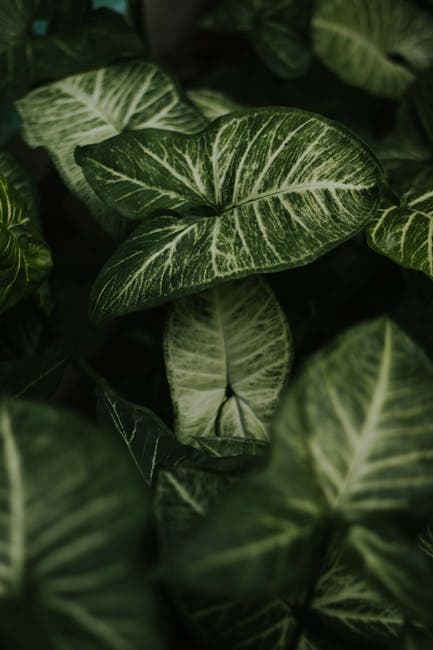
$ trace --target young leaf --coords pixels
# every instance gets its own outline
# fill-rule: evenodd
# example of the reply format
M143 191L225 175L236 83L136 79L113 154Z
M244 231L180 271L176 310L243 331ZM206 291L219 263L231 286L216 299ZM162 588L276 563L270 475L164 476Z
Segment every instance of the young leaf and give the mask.
M277 441L273 458L274 471L282 476L286 473L286 458L296 444L305 446L316 477L330 509L350 521L362 520L372 514L389 513L403 515L409 512L430 511L433 486L433 366L421 350L391 320L379 319L352 328L340 337L328 348L313 357L283 402L275 423Z
M189 99L204 116L209 122L211 122L218 118L230 113L241 109L242 107L239 103L220 92L210 89L203 88L188 91L187 95Z
M122 134L106 142L78 149L77 158L90 184L108 204L129 218L143 219L156 211L175 210L190 214L183 219L160 216L141 225L118 250L101 272L94 287L91 307L95 320L101 320L141 309L178 295L195 292L223 281L262 272L271 272L308 263L359 231L375 214L379 201L382 170L371 152L347 130L318 116L295 109L256 109L224 116L200 134L190 136L153 130Z
M307 36L311 4L310 0L291 0L280 2L273 0L223 0L207 18L204 23L205 27L219 31L239 32L245 34L252 46L263 59L271 70L280 77L288 79L295 78L305 73L309 66L311 57Z
M68 413L63 413L41 405L3 400L0 407L0 463L1 467L0 516L0 615L2 631L11 640L7 647L71 649L79 646L87 648L141 648L145 642L153 648L161 647L156 625L154 606L146 589L140 587L134 576L135 558L139 546L146 503L140 484L132 474L126 457L112 439Z
M24 202L13 187L8 183L4 177L0 177L0 314L38 287L47 276L51 268L51 255L36 226L32 223Z
M433 280L433 173L429 172L417 180L413 188L406 193L400 200L400 205L385 205L376 219L371 222L367 229L368 243L373 249L405 267L423 272Z
M291 336L285 316L271 288L262 279L249 278L226 284L174 303L171 309L165 339L165 356L167 372L176 418L176 434L181 442L196 445L200 437L224 436L252 438L265 440L269 437L268 426L289 372L293 353Z
M313 37L315 52L322 62L347 83L360 87L371 93L392 98L399 98L415 77L417 72L426 68L433 64L433 21L431 17L418 9L406 0L319 0L313 20Z
M206 122L199 112L185 101L171 78L153 64L139 61L120 64L67 78L55 83L36 89L16 104L22 120L24 138L30 147L43 146L47 148L65 182L86 204L104 228L110 231L112 224L106 207L86 181L80 168L74 161L75 146L98 143L125 130L137 130L151 127L192 133L204 127Z
M351 530L347 540L348 547L356 553L363 563L363 571L369 579L390 596L407 612L416 620L431 625L431 614L433 603L433 597L430 587L433 576L433 565L422 551L415 543L411 544L388 538L359 526L354 526Z

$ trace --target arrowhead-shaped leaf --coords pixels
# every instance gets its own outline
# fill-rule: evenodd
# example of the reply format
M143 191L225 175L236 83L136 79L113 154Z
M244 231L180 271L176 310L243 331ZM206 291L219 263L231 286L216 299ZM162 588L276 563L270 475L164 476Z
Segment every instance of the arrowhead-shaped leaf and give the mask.
M325 65L346 82L364 89L374 94L397 99L415 78L417 72L433 64L433 19L406 0L319 0L313 20L313 35L314 47L317 55Z
M414 187L401 198L400 205L389 204L385 206L367 228L368 243L373 249L405 267L416 270L421 271L433 279L433 173L429 172L416 180Z
M285 464L287 455L293 453L293 447L304 445L316 477L330 509L350 521L361 520L376 513L402 513L431 510L433 486L433 366L420 349L391 321L380 319L356 327L343 334L333 345L316 355L308 364L282 404L275 426L278 441L273 458L274 470L282 475L286 472Z
M262 279L249 278L226 284L174 303L171 308L165 339L165 353L166 365L176 417L176 435L184 443L197 445L195 438L217 436L254 438L264 440L269 438L268 426L289 372L293 355L291 337L286 318L271 288Z
M37 288L47 276L51 268L51 255L37 228L31 221L27 207L13 186L8 183L4 177L0 177L0 313L4 311L19 301L23 297Z
M113 216L107 215L107 208L94 192L85 179L80 168L74 161L74 150L77 146L101 142L125 130L137 130L151 127L192 133L206 126L206 119L183 98L174 81L153 63L137 62L119 64L67 78L33 91L16 104L22 120L24 138L31 147L43 146L48 150L65 182L86 204L103 227L111 231L116 229Z
M147 644L153 648L161 647L155 619L155 609L147 591L140 586L134 575L136 555L140 544L146 501L140 482L131 472L128 460L114 440L68 413L62 413L47 407L23 402L3 401L0 408L0 615L2 633L14 648L48 648L70 650L79 646L91 650L98 648L137 650Z
M318 116L295 109L256 109L223 116L200 134L190 136L153 130L123 134L108 141L77 150L77 157L89 182L111 207L116 208L126 217L146 220L117 251L101 272L94 288L91 307L94 319L101 320L137 310L182 294L195 292L223 281L261 272L271 272L308 263L359 231L375 214L378 206L382 171L375 157L357 138L345 129ZM154 212L168 209L189 214L182 219L171 217L147 218Z

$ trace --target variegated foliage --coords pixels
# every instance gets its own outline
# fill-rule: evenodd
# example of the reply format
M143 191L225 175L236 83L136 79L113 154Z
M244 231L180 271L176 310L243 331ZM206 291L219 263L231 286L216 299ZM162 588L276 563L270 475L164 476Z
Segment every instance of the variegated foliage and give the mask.
M269 424L289 371L292 359L292 342L286 318L270 287L261 279L249 278L207 290L203 293L176 302L172 305L165 338L165 353L166 365L176 417L176 434L183 443L199 445L198 438L215 436L238 437L267 440Z
M273 594L284 590L295 595L314 580L323 550L346 539L347 551L368 562L367 578L412 615L417 608L423 618L432 604L428 578L420 585L420 574L433 575L433 566L421 559L417 541L409 543L398 538L406 516L412 526L423 523L431 508L433 489L433 367L424 355L406 335L389 321L381 319L353 328L309 362L285 398L275 422L275 442L269 466L258 474L247 478L215 511L212 518L194 531L194 537L179 555L176 567L180 582L195 588L206 583L209 592L238 595L262 592L264 583ZM381 548L389 546L392 551L386 561L380 559ZM392 545L386 538L393 534Z
M423 272L433 280L433 174L429 172L414 181L413 186L400 200L399 205L390 203L381 210L378 216L367 228L368 243L373 249L405 267Z
M171 78L154 64L139 61L119 64L66 78L58 82L36 89L16 104L22 120L24 138L31 147L43 146L47 149L66 184L83 200L100 223L107 230L116 233L118 226L117 219L111 214L86 181L79 166L74 162L74 151L77 146L98 143L124 131L154 128L193 133L206 126L206 121L199 111L186 101Z
M349 131L321 117L295 109L257 109L229 114L199 134L190 136L153 130L123 134L99 144L78 149L77 158L90 184L108 204L127 218L144 220L103 268L95 284L91 300L92 318L103 320L159 303L175 296L194 292L221 282L261 272L271 272L308 263L359 231L376 213L380 197L381 168L372 153ZM165 210L178 211L183 217L152 215Z
M146 503L140 484L131 473L127 457L122 455L123 450L104 434L74 417L43 406L23 402L3 401L0 406L0 610L2 638L7 647L64 650L76 650L77 644L84 649L137 650L147 644L154 649L161 647L154 607L147 590L134 578L135 558L138 549Z
M322 62L346 82L364 89L374 94L392 98L399 98L419 72L433 64L433 19L408 0L318 0L313 21L313 40L316 53Z

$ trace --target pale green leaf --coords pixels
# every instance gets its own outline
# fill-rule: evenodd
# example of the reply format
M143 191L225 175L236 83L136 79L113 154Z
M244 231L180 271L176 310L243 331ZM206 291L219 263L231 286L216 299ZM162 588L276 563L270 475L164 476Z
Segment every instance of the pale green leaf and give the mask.
M360 87L374 94L392 98L399 98L415 77L417 73L433 64L433 19L406 0L319 0L313 20L313 40L316 53L323 63L347 83Z
M360 526L353 526L348 536L347 543L351 551L355 551L362 563L362 571L368 578L393 599L416 621L422 621L429 625L431 624L431 613L433 605L433 595L430 586L433 579L433 565L415 542L407 543L394 539L390 535L384 536Z
M189 99L204 116L207 120L211 122L218 118L235 111L239 110L243 107L237 102L221 92L205 88L201 88L199 89L194 89L187 92L187 95Z
M416 180L412 189L407 192L400 200L400 205L389 203L384 206L376 219L371 222L367 229L368 243L373 249L405 267L423 272L433 280L433 173L429 172Z
M138 130L150 127L192 133L204 127L206 122L199 112L186 102L169 76L154 64L139 61L119 64L67 78L55 83L38 88L16 103L22 120L23 134L26 141L32 147L43 146L48 150L65 183L83 200L104 228L112 230L113 217L86 181L80 168L74 161L74 150L76 146L98 143L126 130Z
M49 273L52 264L49 250L42 239L37 227L31 221L30 215L24 201L14 188L8 183L4 177L0 177L0 313L11 307L26 295L37 289Z
M180 441L189 444L197 444L196 438L217 436L254 438L261 440L269 440L269 423L289 373L293 354L293 347L287 320L272 290L264 280L257 278L249 278L220 286L174 303L171 308L165 339L165 356L167 372L176 418L176 434Z
M222 117L200 134L190 136L153 130L123 134L103 143L78 149L77 157L89 182L106 202L127 217L146 220L122 245L102 270L94 287L91 304L92 318L102 320L140 309L186 293L192 293L227 280L262 272L270 272L302 265L312 261L356 233L375 215L379 201L382 170L371 152L349 131L321 117L295 109L255 109ZM153 213L165 209L191 213L182 219L171 216L148 217Z
M285 399L275 423L277 441L273 458L274 472L285 476L287 457L303 447L330 510L351 521L361 520L377 513L411 514L431 508L433 489L433 367L422 351L391 320L379 319L352 328L309 362Z
M146 502L140 483L131 474L127 457L111 438L70 414L39 405L5 400L0 407L0 614L2 633L10 642L10 647L62 650L75 650L78 646L86 650L138 650L145 645L154 648L162 647L156 630L155 609L146 588L140 587L134 576ZM25 608L31 597L31 608Z

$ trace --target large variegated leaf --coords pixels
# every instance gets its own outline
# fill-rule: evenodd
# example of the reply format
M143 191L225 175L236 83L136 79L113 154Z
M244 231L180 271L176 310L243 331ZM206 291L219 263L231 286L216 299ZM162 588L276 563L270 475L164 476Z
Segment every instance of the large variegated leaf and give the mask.
M119 64L67 78L60 81L37 89L18 102L17 107L22 120L24 138L31 147L43 146L48 150L65 182L86 204L104 228L112 230L107 209L86 181L79 166L74 162L74 150L76 146L98 143L125 130L137 130L149 127L192 133L206 126L206 119L182 97L177 87L170 77L154 64L139 61Z
M252 46L274 73L286 79L296 78L306 72L311 60L311 53L309 47L307 35L310 15L311 0L222 0L206 19L204 24L208 28L220 31L240 32L247 37Z
M417 621L422 621L429 625L431 624L431 615L433 604L433 596L430 586L433 579L433 565L416 543L403 543L397 539L393 539L391 531L386 531L388 535L383 536L360 526L355 526L351 529L347 542L351 550L356 552L361 560L363 573L390 597L400 604L402 608Z
M269 437L268 426L290 369L292 358L292 342L286 318L270 287L262 279L248 278L220 286L174 303L171 309L165 339L165 359L176 418L176 435L182 442L195 445L198 437L215 436L255 438L265 440Z
M388 204L383 208L376 219L371 222L367 229L368 243L373 249L405 267L416 270L421 271L433 279L433 174L429 172L416 182L415 186L402 197L399 205Z
M35 290L47 276L51 268L51 255L36 226L31 221L30 215L24 201L14 188L8 183L4 177L0 177L0 313L4 311L20 300L24 296Z
M210 638L215 639L215 646L236 650L242 648L249 650L284 650L292 646L295 634L299 632L296 618L305 595L301 592L295 597L282 593L273 597L253 599L213 598L206 597L205 580L202 589L192 592L177 592L176 604L201 639ZM337 634L344 631L344 638L378 640L385 641L394 638L402 624L402 618L393 606L387 603L363 581L334 562L321 574L305 620L319 617L326 628L328 637L332 639L334 630ZM230 484L226 479L205 473L178 468L160 473L157 486L156 509L160 538L166 553L176 549L183 539L194 538L196 529L206 516L211 516L214 506L223 499ZM295 647L322 647L314 644L307 623L302 642ZM334 649L341 646L336 642Z
M294 440L306 445L313 469L329 507L349 520L360 520L374 513L413 513L430 507L433 490L433 367L422 351L391 321L380 319L352 328L311 360L282 404L276 423L277 444L273 459L276 472L285 473L285 457L293 451Z
M2 638L7 647L64 650L87 649L138 650L144 647L161 648L156 628L154 605L134 576L146 502L140 483L131 472L124 450L106 435L68 413L62 413L47 407L23 402L3 401L0 406L0 616Z
M100 273L93 292L92 309L94 318L102 320L158 303L174 296L197 291L229 279L303 265L315 259L361 229L376 214L382 170L371 152L349 131L321 117L295 109L255 109L222 117L200 134L190 136L153 130L123 134L99 144L78 149L77 157L89 182L108 204L130 219L147 219L118 250ZM148 219L151 214L166 209L188 213L182 220L171 216Z
M364 89L374 94L395 98L401 96L405 89L415 78L417 72L429 67L433 62L433 19L406 0L319 0L313 20L313 36L315 51L321 61L346 82Z
M211 89L201 88L188 91L187 95L190 101L196 106L209 122L211 122L218 118L230 113L241 109L241 105L231 98L218 91L213 90Z

